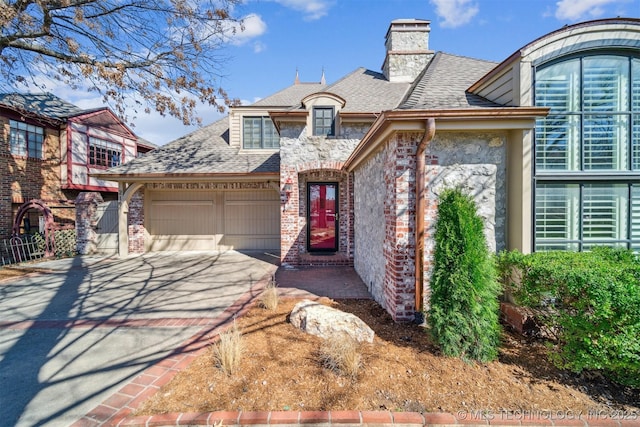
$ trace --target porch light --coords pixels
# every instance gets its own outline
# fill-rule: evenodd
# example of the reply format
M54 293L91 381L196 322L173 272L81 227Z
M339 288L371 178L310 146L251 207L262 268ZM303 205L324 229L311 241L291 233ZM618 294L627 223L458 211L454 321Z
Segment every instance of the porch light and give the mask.
M287 179L283 187L283 192L287 195L287 199L288 199L293 190L293 183L291 179L292 178L287 178Z
M293 182L291 178L289 176L285 182L282 188L281 194L280 195L283 213L285 211L286 207L287 204L291 197L291 194L293 190Z

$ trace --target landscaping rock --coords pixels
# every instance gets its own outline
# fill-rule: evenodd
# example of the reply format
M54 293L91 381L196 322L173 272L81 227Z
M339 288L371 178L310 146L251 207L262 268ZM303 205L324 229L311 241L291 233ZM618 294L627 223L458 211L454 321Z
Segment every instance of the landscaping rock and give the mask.
M290 314L290 320L291 324L310 334L318 336L327 339L342 334L346 334L359 342L364 342L373 343L374 331L358 317L350 313L346 313L336 309L308 300L304 300L296 304Z

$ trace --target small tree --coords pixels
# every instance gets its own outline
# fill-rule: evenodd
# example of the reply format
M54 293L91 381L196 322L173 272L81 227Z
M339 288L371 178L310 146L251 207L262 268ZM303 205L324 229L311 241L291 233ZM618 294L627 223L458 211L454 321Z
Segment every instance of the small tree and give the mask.
M488 361L497 358L500 335L498 295L501 289L496 279L496 269L494 260L488 249L483 230L483 223L476 211L476 206L472 198L463 194L460 189L444 191L440 197L435 237L434 269L432 275L430 305L428 320L432 336L445 355L453 356L482 361Z

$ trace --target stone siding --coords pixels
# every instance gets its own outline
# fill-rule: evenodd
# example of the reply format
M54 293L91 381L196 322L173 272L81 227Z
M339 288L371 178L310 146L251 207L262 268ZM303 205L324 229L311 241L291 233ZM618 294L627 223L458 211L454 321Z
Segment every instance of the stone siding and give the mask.
M384 205L386 197L384 175L384 158L383 153L379 152L370 159L354 173L355 178L354 193L354 232L355 236L354 249L355 254L354 261L354 267L376 301L384 303L383 295L384 295L383 283L385 271L385 260L383 250L385 234L385 224Z
M427 148L427 155L435 159L437 164L441 166L466 165L496 165L495 178L495 231L493 241L488 243L494 250L500 251L506 248L506 217L507 199L506 156L507 134L503 132L470 133L462 132L444 132L437 132L434 139Z
M97 219L98 205L104 201L101 194L97 192L81 192L75 200L76 212L76 219L75 223L76 231L76 244L77 252L82 255L94 254L97 250L97 235L96 230L98 217Z

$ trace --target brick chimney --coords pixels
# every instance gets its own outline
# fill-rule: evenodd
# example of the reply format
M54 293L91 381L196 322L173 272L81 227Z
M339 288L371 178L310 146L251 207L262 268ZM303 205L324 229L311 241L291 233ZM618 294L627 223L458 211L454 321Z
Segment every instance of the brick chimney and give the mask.
M391 82L413 82L416 77L420 74L434 54L429 48L429 43L430 21L414 19L398 19L391 22L385 38L386 55L382 70L386 78Z

